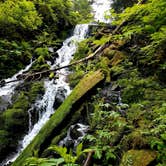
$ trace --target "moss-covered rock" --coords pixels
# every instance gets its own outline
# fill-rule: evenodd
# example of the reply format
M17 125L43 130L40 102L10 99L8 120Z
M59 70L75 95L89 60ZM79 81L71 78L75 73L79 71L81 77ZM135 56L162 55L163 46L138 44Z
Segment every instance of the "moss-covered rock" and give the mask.
M146 166L150 164L151 162L155 160L156 156L156 152L148 150L130 150L126 152L123 156L120 166Z
M0 113L0 160L3 160L9 153L14 151L17 147L19 142L18 142L22 137L23 134L25 134L28 128L28 122L29 124L28 117L28 110L35 101L44 91L43 82L35 82L31 84L25 83L19 87L17 87L15 95L13 97L13 104L8 109L3 112Z

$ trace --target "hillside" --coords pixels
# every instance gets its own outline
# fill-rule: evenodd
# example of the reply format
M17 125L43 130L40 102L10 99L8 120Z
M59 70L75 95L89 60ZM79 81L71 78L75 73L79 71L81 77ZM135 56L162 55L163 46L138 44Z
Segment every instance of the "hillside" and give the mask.
M47 120L39 132L25 148L13 163L7 163L13 166L59 166L125 166L166 166L166 160L166 47L166 0L144 0L140 1L118 0L108 1L111 5L110 10L102 20L94 22L90 12L95 5L99 5L95 0L90 2L81 0L73 1L54 0L48 1L39 0L27 1L23 0L18 2L13 0L8 0L0 3L0 10L2 14L0 20L1 37L0 42L0 79L5 79L17 72L29 63L31 58L33 62L29 69L16 77L20 82L16 87L10 101L1 94L0 99L0 160L3 161L6 157L17 149L19 142L26 133L30 133L43 115ZM55 111L47 118L44 109ZM5 10L13 14L5 21ZM74 30L73 36L69 37L75 24L79 24ZM66 65L69 69L54 70ZM23 77L27 74L32 75L38 73L33 77ZM73 58L68 55L69 51L73 51ZM78 40L77 47L71 42ZM44 96L49 96L48 100L44 100ZM107 7L105 0L102 5ZM0 93L6 93L2 88ZM24 9L30 11L24 13ZM49 108L49 100L52 104ZM25 142L31 138L25 138ZM15 4L13 8L9 6ZM68 38L62 43L67 36Z

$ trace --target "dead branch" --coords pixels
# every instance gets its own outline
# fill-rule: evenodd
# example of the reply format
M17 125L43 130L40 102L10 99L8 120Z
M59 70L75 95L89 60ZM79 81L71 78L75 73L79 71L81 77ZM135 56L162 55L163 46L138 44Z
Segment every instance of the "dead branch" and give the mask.
M88 154L87 158L83 166L90 166L91 161L93 153L94 153L94 151L90 151Z

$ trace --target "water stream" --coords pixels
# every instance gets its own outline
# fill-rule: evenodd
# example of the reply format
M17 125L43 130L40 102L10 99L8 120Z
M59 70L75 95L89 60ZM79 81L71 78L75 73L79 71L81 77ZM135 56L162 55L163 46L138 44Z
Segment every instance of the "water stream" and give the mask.
M19 85L21 81L16 81L18 82L13 82L9 83L2 87L0 87L0 97L6 96L9 102L11 102L11 98L14 93L14 89ZM4 80L5 82L9 82L17 79L17 76L20 75L29 70L34 62L31 60L30 64L25 67L26 68L21 70L10 78Z
M19 155L27 146L33 139L38 133L43 126L49 119L52 114L53 114L55 110L54 111L55 98L58 93L63 91L64 98L65 97L67 97L70 93L71 91L69 86L67 82L66 81L66 75L68 74L68 70L63 68L60 72L64 74L57 74L59 78L54 80L45 80L44 83L45 89L45 93L42 98L41 100L37 100L33 106L28 110L29 118L29 132L24 137L22 141L20 141L20 145L18 149L16 154L10 156L1 164L2 166L6 165L11 162L15 161L15 160ZM72 36L68 38L63 42L63 46L58 50L56 51L58 55L58 57L55 61L53 65L51 67L52 69L56 67L57 66L61 66L68 65L70 62L74 53L76 52L77 46L80 41L84 40L88 33L88 28L89 24L80 24L75 26L75 28ZM92 8L94 16L95 21L103 22L107 23L110 21L104 18L105 13L109 10L111 4L111 0L94 0L92 6ZM2 93L0 90L0 96L3 95L7 94L11 96L14 89L19 83L20 82L16 83L12 83L9 86L9 84L2 88ZM39 111L40 115L40 117L37 123L33 126L32 127L31 116L31 110L34 109L34 106L36 110L41 110L43 111ZM19 72L18 74L20 74L24 71L28 71L32 64L31 62L31 64L27 66L24 70ZM17 74L11 78L11 79L15 79L17 75ZM85 128L80 124L79 124L80 128Z

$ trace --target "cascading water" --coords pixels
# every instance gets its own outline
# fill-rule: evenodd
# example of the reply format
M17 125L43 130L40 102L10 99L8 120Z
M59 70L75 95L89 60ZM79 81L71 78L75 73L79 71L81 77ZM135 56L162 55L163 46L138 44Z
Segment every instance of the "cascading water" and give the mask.
M109 12L112 1L113 0L93 0L93 4L91 5L92 7L92 12L94 15L94 20L98 22L110 23L111 20L110 19L105 17L105 16L109 16L110 14L110 12Z
M62 69L60 72L64 74L55 73L57 74L59 78L58 79L49 81L50 80L45 80L44 84L45 86L45 93L42 99L41 100L37 100L35 104L32 106L34 107L38 110L42 110L44 111L40 112L40 116L39 120L28 133L23 139L20 143L21 145L18 150L18 153L12 156L7 158L8 159L4 162L3 162L2 166L6 165L11 162L15 161L15 160L19 155L27 146L38 133L45 123L49 120L50 116L54 113L54 109L55 97L59 89L64 89L65 95L65 97L69 95L70 93L70 88L67 82L66 81L66 76L68 73L67 69ZM72 55L76 52L77 47L77 43L83 40L86 36L88 32L88 24L80 24L75 27L73 34L74 35L70 37L63 42L63 45L57 52L59 56L51 67L52 69L56 67L57 66L61 66L68 65L72 59ZM104 18L105 13L109 10L110 6L111 5L110 0L94 0L92 6L95 21L103 22L108 23L108 20ZM29 116L31 119L31 110L29 110ZM27 70L31 67L29 66L31 65L27 66ZM29 126L31 126L31 121L29 121Z
M64 146L69 147L67 146L73 145L74 148L78 145L85 135L88 130L89 126L81 124L82 123L79 123L75 124L71 126L70 127L67 132L67 136L62 140L59 143L60 146Z
M9 83L2 87L0 87L0 97L5 96L7 96L9 103L11 100L11 98L14 92L14 89L19 85L21 81L12 82L10 81L12 81L17 80L17 76L20 75L25 72L29 70L34 62L33 63L32 59L29 65L24 68L26 69L21 70L12 77L4 80L6 82L11 82L12 83Z

